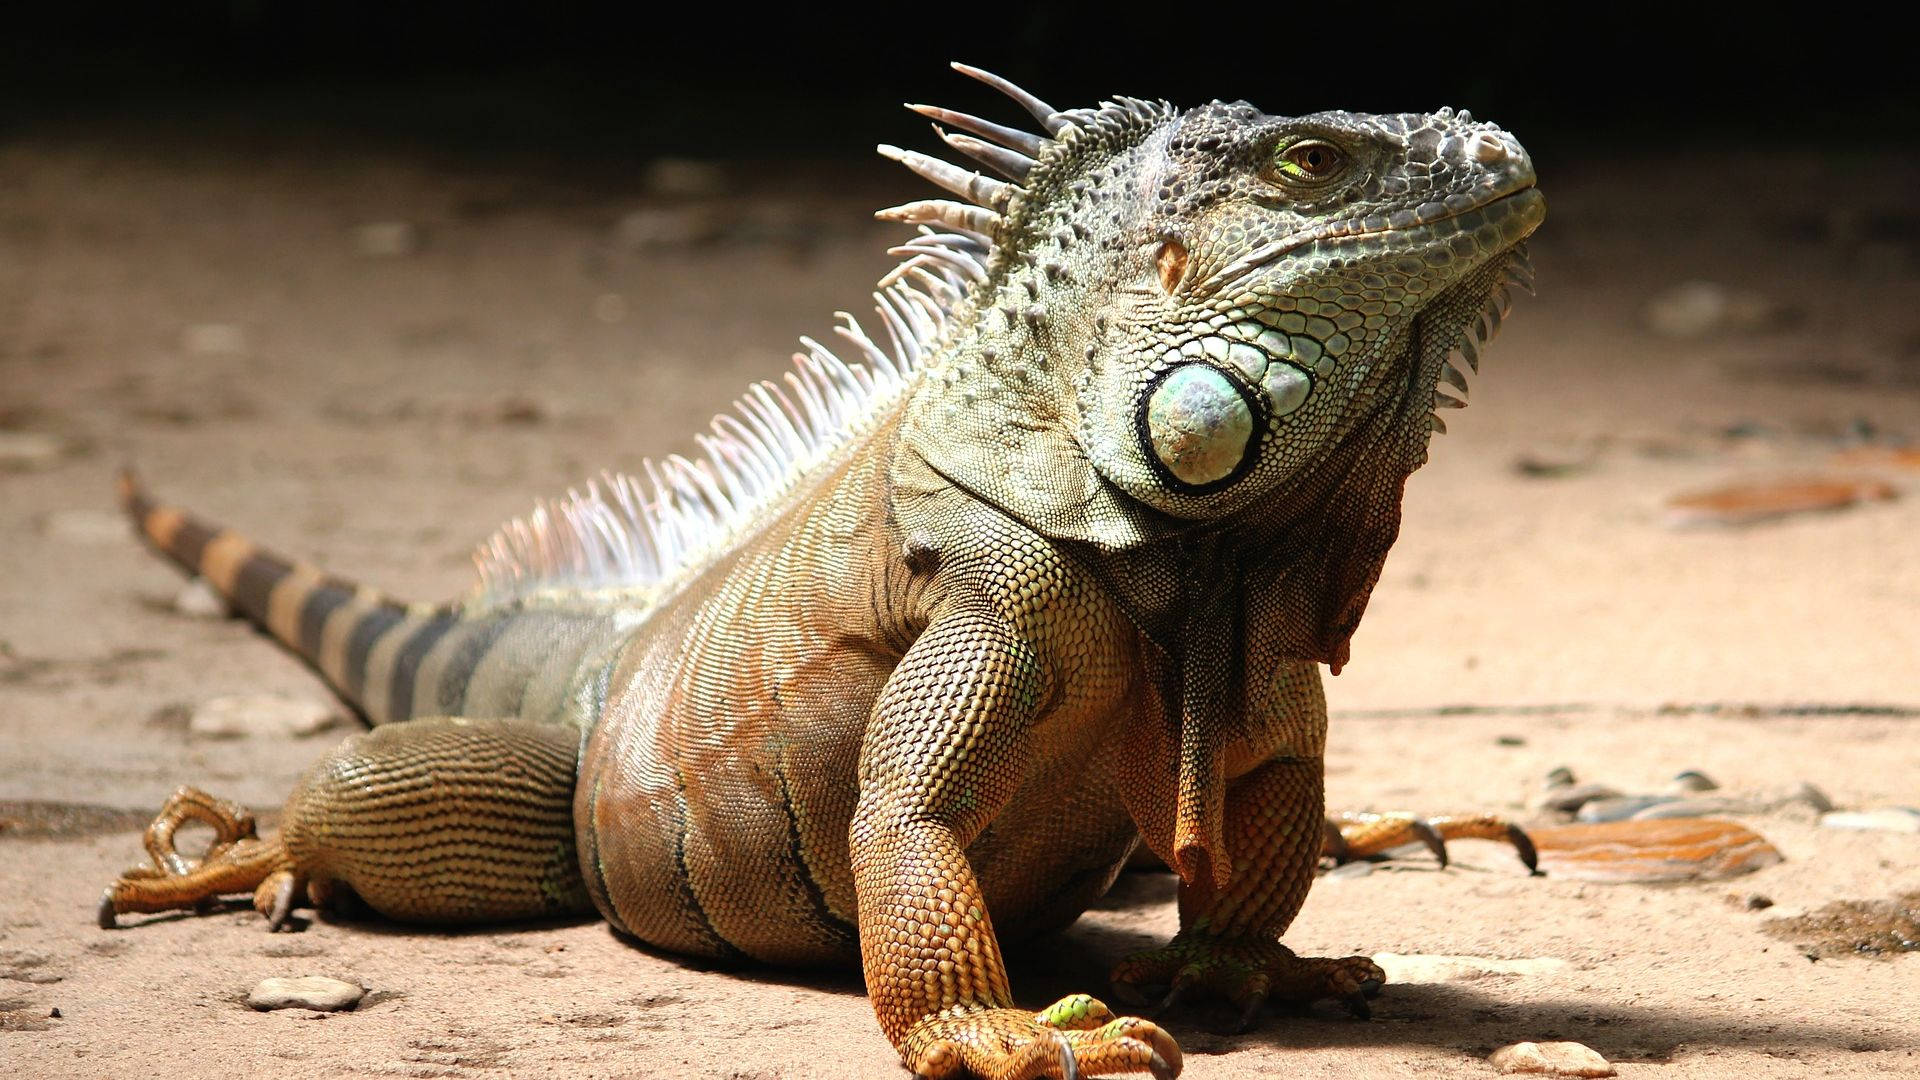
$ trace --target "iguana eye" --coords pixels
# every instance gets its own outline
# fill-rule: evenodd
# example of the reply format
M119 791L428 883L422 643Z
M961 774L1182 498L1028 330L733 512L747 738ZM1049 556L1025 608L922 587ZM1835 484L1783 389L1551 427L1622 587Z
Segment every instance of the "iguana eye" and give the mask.
M1345 155L1331 143L1317 139L1305 139L1288 144L1277 151L1272 170L1279 178L1290 182L1314 184L1329 180L1341 171L1346 161Z

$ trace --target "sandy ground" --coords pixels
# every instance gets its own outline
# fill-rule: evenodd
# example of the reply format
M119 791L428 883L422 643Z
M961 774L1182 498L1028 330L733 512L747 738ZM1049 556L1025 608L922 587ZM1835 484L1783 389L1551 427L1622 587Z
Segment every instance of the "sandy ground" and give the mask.
M269 937L249 912L166 919L110 934L91 921L98 890L139 853L133 827L183 780L266 809L336 736L197 740L170 716L218 694L273 692L325 700L316 679L238 622L191 620L171 609L179 578L129 540L111 518L111 472L134 461L163 496L401 595L436 598L465 587L465 551L497 522L601 468L684 448L703 419L866 292L892 236L865 212L917 190L879 165L737 170L745 179L609 177L268 138L198 151L124 132L112 139L32 137L0 147L0 436L52 435L58 454L0 478L0 726L0 844L0 1063L21 1076L509 1076L888 1077L900 1074L854 978L705 971L619 943L596 923L436 934L354 921ZM1330 795L1337 806L1528 813L1525 804L1554 765L1638 791L1692 766L1736 790L1777 791L1810 780L1846 807L1920 803L1920 472L1884 474L1906 497L1744 529L1672 530L1661 521L1667 495L1731 480L1820 470L1861 439L1920 440L1920 252L1908 198L1920 173L1913 162L1668 157L1542 166L1553 209L1535 247L1543 295L1526 299L1408 499L1406 527L1333 698ZM1811 959L1764 928L1776 914L1920 888L1920 835L1842 832L1779 812L1747 819L1787 855L1784 864L1732 882L1652 888L1526 877L1502 850L1465 842L1448 872L1424 863L1319 884L1288 940L1301 951L1419 953L1565 961L1546 973L1390 986L1370 1024L1325 1011L1277 1018L1244 1037L1209 1034L1207 1014L1173 1017L1194 1077L1482 1076L1491 1049L1519 1039L1578 1039L1616 1061L1623 1077L1920 1075L1919 957ZM1168 878L1135 875L1069 933L1016 951L1016 991L1035 1007L1073 989L1100 992L1112 957L1172 932ZM1681 341L1649 333L1639 313L1646 300L1690 278L1756 293L1771 310ZM319 1018L251 1012L240 1002L259 978L311 973L357 979L372 991L358 1011ZM356 226L410 222L418 249L392 258L361 253Z

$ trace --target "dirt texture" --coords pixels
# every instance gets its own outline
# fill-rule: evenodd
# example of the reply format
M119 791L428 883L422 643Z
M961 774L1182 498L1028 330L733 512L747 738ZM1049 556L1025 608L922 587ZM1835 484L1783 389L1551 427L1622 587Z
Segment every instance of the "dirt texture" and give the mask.
M869 210L921 192L884 165L677 168L619 177L269 137L195 149L126 131L113 139L37 136L0 146L0 804L0 1061L19 1077L893 1077L901 1075L854 975L709 970L623 943L596 922L441 933L346 920L270 937L248 909L94 927L99 890L140 855L137 825L184 781L269 812L340 730L305 737L204 738L185 722L195 704L229 694L327 699L314 675L239 622L183 614L178 574L141 549L113 518L113 471L133 462L161 497L406 598L442 598L467 587L466 553L494 524L599 471L686 449L708 416L867 293L901 231L870 222ZM1540 165L1552 208L1534 246L1541 295L1520 305L1407 499L1405 528L1331 698L1330 801L1341 808L1530 813L1527 805L1554 766L1631 791L1659 790L1679 769L1701 769L1730 791L1779 792L1808 781L1851 809L1920 802L1920 472L1880 448L1920 441L1920 270L1913 161L1675 156ZM1637 1078L1920 1075L1920 956L1804 949L1766 930L1770 919L1920 891L1920 834L1830 829L1793 807L1740 817L1784 852L1784 863L1730 882L1648 887L1529 878L1503 848L1465 841L1446 871L1423 860L1319 883L1287 940L1302 952L1424 954L1557 964L1442 965L1431 979L1388 986L1368 1023L1330 1009L1274 1017L1246 1036L1212 1034L1226 1013L1175 1014L1190 1077L1486 1077L1492 1050L1519 1041L1577 1040ZM1110 961L1175 929L1169 877L1132 874L1070 932L1011 950L1016 993L1036 1008L1071 990L1103 994ZM1665 500L1714 486L1812 474L1883 481L1895 496L1735 527L1671 527ZM351 1012L252 1011L245 998L264 977L341 977L369 990ZM1693 295L1649 325L1646 305L1691 280L1736 298L1692 323Z

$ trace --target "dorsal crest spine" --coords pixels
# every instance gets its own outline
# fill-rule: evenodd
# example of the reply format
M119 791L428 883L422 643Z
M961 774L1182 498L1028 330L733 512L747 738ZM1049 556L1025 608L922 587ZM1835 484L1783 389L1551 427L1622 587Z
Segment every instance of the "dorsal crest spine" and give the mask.
M851 361L808 336L782 380L756 383L696 438L701 454L644 461L641 476L608 473L504 525L473 554L479 579L468 604L484 606L548 593L589 590L662 588L688 568L699 566L831 453L871 427L930 361L970 306L974 288L987 281L1025 191L1019 184L1063 140L1116 106L1062 113L998 76L956 63L953 68L1005 93L1032 114L1046 134L1034 134L949 110L917 105L912 109L969 134L939 133L945 142L1009 178L996 179L924 154L882 146L881 152L968 201L922 200L883 210L876 217L919 225L918 236L889 251L902 259L872 294L885 346L845 311L834 331L851 351Z

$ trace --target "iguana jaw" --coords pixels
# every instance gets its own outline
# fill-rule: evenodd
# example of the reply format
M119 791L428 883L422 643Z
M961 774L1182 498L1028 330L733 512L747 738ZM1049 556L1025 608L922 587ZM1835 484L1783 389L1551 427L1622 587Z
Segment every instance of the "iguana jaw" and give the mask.
M1325 222L1294 233L1255 250L1218 271L1199 287L1202 292L1220 292L1233 288L1239 280L1293 252L1316 242L1335 249L1343 241L1374 237L1387 237L1391 247L1417 248L1422 238L1435 236L1443 225L1464 233L1491 216L1511 214L1530 233L1544 217L1544 199L1535 186L1536 180L1530 166L1479 200L1456 206L1435 202L1394 215L1373 215ZM1405 245L1391 242L1403 238Z

